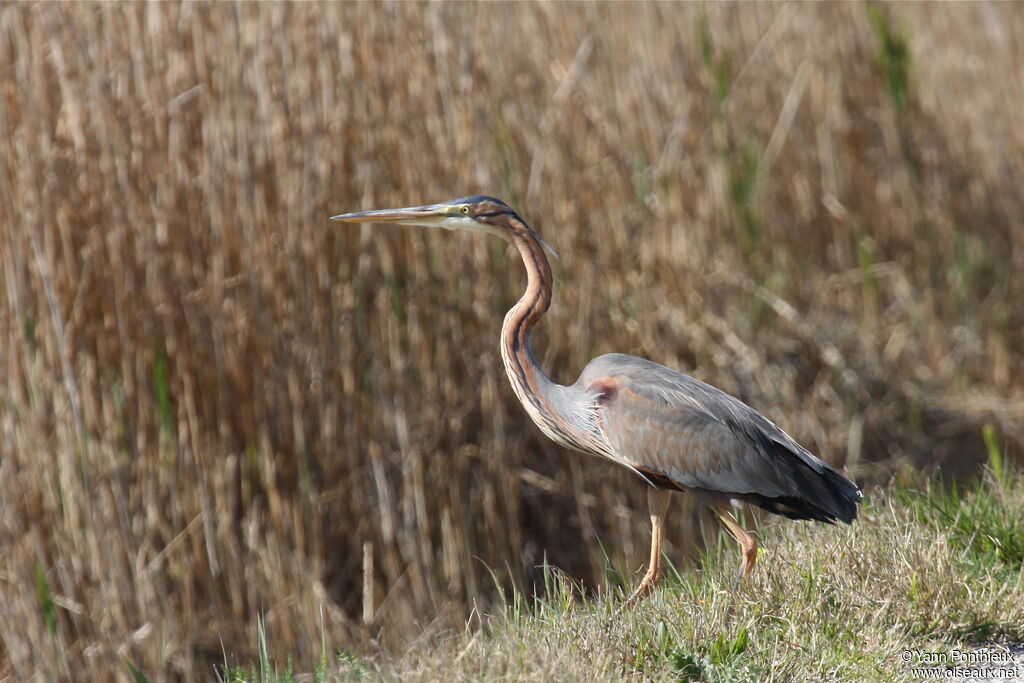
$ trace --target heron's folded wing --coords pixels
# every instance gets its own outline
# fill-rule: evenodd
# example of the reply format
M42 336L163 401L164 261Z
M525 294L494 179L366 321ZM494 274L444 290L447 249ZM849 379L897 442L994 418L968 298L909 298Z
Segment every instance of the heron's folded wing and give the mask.
M767 497L792 496L795 492L785 482L784 475L773 458L734 432L727 424L699 407L691 399L640 385L628 378L619 378L615 395L603 403L599 412L603 432L616 453L639 469L652 471L688 488L698 488L725 493L754 493Z
M808 452L778 427L745 404L714 387L660 365L636 357L613 354L595 359L580 378L583 383L600 374L602 386L615 387L602 394L598 408L600 427L614 453L642 473L646 471L681 486L743 497L780 514L790 514L795 506L800 509L798 518L851 521L856 515L856 505L860 500L860 490L840 473Z

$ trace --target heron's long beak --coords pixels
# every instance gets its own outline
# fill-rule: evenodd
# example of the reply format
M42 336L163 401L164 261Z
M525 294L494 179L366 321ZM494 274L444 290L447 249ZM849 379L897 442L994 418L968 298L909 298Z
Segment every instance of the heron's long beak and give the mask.
M360 222L393 223L405 225L428 226L428 227L441 226L443 220L452 216L457 208L451 205L438 204L413 207L364 211L344 214L333 216L331 220L346 222Z

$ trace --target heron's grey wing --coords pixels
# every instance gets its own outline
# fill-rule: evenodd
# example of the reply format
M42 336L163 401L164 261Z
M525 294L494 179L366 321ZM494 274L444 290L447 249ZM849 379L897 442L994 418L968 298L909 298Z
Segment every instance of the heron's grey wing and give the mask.
M578 383L601 393L598 410L601 430L615 453L651 479L654 484L717 492L751 502L777 513L796 518L853 521L861 494L855 485L837 471L808 452L784 432L747 405L712 386L645 359L619 354L611 354L594 359L585 369Z

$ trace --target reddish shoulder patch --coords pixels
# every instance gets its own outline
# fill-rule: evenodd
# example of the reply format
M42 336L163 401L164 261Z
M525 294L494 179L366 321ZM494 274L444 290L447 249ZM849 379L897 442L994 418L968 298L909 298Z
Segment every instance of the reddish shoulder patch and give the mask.
M588 391L598 394L598 403L607 403L613 399L618 392L617 382L614 377L603 377L595 380L587 386Z

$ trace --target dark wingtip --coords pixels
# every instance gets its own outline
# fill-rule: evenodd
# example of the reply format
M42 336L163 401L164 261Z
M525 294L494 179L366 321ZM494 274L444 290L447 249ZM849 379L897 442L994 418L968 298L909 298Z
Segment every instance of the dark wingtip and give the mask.
M802 479L799 494L769 498L755 494L746 496L747 500L771 512L796 520L811 520L834 524L839 521L850 525L856 518L858 513L857 507L861 502L863 497L861 491L854 483L838 472L828 467L821 473L812 473L809 468L804 467L793 473Z
M837 471L829 469L825 473L828 482L833 491L837 510L836 518L850 525L856 518L858 513L857 506L863 501L863 495L860 489L851 481Z

